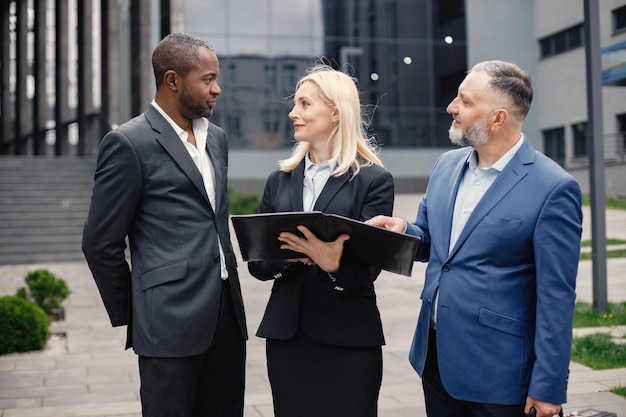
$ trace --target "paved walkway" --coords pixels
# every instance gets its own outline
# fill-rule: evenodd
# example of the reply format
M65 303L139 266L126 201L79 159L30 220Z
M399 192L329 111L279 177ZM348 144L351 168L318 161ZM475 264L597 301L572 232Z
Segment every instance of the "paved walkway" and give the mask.
M72 293L65 303L66 321L53 323L52 330L55 334L44 351L0 356L0 417L139 417L141 413L138 394L139 382L136 356L130 351L123 351L125 328L111 328L94 283L84 262L0 266L0 295L11 294L21 285L27 272L39 268L46 268L67 281ZM384 374L379 405L381 417L425 417L424 402L419 379L408 363L407 357L420 303L419 296L423 282L425 264L415 263L412 278L383 272L376 285L387 343L384 349ZM249 276L245 263L240 262L240 273L251 337L248 346L246 404L245 417L273 417L271 397L266 372L263 340L254 336L269 294L270 286ZM626 386L626 369L596 371L572 362L566 413L589 408L615 412L620 417L626 417L626 400L607 391L611 387ZM626 300L626 257L607 261L609 298L612 302ZM591 260L580 263L577 292L579 300L592 302L592 275ZM626 211L607 210L607 237L626 239ZM395 213L412 221L420 195L398 195ZM584 240L589 238L589 210L585 211Z

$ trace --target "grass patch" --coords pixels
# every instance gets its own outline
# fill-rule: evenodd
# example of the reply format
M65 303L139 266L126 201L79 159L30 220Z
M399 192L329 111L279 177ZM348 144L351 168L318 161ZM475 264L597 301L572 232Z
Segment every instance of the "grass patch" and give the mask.
M626 367L626 343L616 343L615 338L608 333L598 333L574 338L572 344L572 354L571 359L575 362L580 363L593 369L610 369ZM609 326L626 325L626 302L608 302L608 313L597 312L590 303L582 302L576 302L573 323L574 328L588 327ZM614 393L626 397L626 387L619 386L610 390Z
M623 397L626 397L626 386L618 386L620 387L615 387L609 390L613 393L619 395Z
M626 244L626 240L620 239L611 238L607 238L606 241L607 246L610 245L617 245ZM581 241L581 246L584 247L591 247L592 240L588 239L586 240Z
M622 344L614 343L610 334L606 333L598 333L580 337L575 337L572 346L572 360L594 369L610 369L626 367L626 344Z
M573 328L607 326L626 325L626 302L621 302L617 303L611 302L608 303L608 313L597 312L590 303L582 302L576 302L573 321Z
M626 200L622 199L618 199L610 198L606 200L605 204L606 208L626 210ZM590 205L590 201L588 196L584 196L582 200L583 204L583 205L588 206Z
M626 257L626 249L616 249L614 250L608 250L606 251L606 255L607 259L612 258L619 258ZM580 256L580 260L588 260L592 259L592 254L590 253L581 253Z

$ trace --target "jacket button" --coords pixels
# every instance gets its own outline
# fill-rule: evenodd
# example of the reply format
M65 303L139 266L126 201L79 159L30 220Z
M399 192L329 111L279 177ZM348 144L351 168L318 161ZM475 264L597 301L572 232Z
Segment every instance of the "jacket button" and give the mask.
M219 255L214 257L214 261L215 263L219 263L220 262L220 258Z
M442 269L443 269L444 272L448 272L451 268L450 268L449 264L444 264Z

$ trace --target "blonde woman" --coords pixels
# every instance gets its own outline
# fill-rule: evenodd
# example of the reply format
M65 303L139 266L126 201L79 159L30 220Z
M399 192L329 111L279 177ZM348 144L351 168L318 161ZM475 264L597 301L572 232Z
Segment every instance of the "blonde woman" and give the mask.
M306 258L284 261L257 261L248 263L251 274L261 280L273 281L272 293L256 336L266 338L267 361L276 417L313 416L369 417L377 415L377 401L382 378L382 346L384 342L382 324L376 302L374 283L381 270L354 258L342 250L349 235L340 235L333 243L318 240L307 228L300 226L304 237L284 232L279 237L283 248L306 254ZM296 85L293 110L288 114L294 125L294 137L297 142L290 157L279 162L280 168L269 175L260 205L260 212L321 211L340 215L363 221L380 214L390 215L393 209L394 187L392 175L384 169L371 139L367 136L356 83L353 78L326 65L319 65L310 69Z

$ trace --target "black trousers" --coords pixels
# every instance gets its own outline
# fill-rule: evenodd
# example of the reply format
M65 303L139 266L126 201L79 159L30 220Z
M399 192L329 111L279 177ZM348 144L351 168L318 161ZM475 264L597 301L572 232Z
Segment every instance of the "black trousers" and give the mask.
M212 344L206 351L199 355L189 357L171 358L139 357L139 367L141 383L140 393L143 417L243 417L246 347L235 316L228 284L223 282L219 320Z
M505 405L478 403L458 400L449 395L445 389L440 378L436 345L436 331L431 329L429 335L429 339L427 357L423 374L422 383L425 397L426 409L428 417L526 417L524 410L525 404L513 405Z

